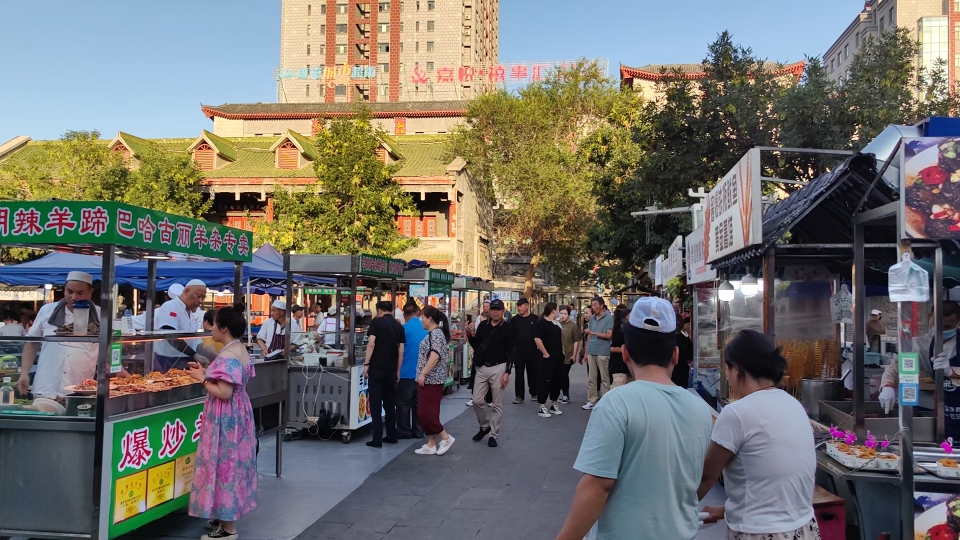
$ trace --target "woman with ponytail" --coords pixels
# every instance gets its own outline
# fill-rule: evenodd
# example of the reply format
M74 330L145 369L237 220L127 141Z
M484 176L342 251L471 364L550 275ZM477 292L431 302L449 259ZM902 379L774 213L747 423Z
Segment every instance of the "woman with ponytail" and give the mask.
M426 306L421 313L421 321L428 334L420 343L417 371L417 378L419 398L418 419L423 432L428 436L428 442L414 452L424 455L441 455L447 452L456 439L447 433L440 421L440 404L448 371L450 328L446 315L433 306Z

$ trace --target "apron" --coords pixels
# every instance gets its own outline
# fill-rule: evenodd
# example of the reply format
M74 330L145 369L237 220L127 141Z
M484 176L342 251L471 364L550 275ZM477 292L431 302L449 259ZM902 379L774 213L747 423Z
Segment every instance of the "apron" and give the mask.
M944 377L944 433L946 437L951 437L955 440L960 440L960 387L949 377ZM955 354L949 361L951 367L960 367L960 354ZM933 343L931 343L929 350L931 360L934 356L933 349Z
M268 354L276 351L285 349L287 342L287 336L280 333L285 331L285 328L280 326L274 321L275 332L268 347Z

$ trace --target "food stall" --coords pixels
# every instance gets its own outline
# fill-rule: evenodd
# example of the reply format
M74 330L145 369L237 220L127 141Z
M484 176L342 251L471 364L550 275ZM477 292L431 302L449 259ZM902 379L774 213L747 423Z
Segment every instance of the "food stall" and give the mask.
M287 352L289 385L288 426L310 430L327 429L340 432L344 443L350 443L353 431L370 423L372 419L368 397L368 383L363 374L363 362L365 358L366 334L369 318L349 317L345 332L338 332L334 347L321 349L315 358L316 362L293 362L291 352ZM356 255L289 255L284 255L284 269L287 274L288 333L290 328L293 283L296 275L334 278L335 303L337 320L341 317L345 297L352 314L356 303L361 301L360 286L364 287L379 299L385 293L396 299L398 280L404 277L405 261L364 254Z
M482 309L482 303L489 298L493 291L493 286L492 282L475 277L463 276L457 276L453 282L452 291L457 296L458 317L459 323L455 340L452 332L452 340L456 342L454 356L458 358L458 368L456 375L460 384L465 384L469 379L472 368L472 349L468 344L466 329L468 325L475 322ZM474 313L472 306L477 306Z
M443 270L426 267L406 269L399 283L406 288L407 298L416 301L421 308L431 305L445 311L452 324L459 324L459 318L455 321L456 314L453 309L454 305L452 289L456 276L452 273ZM462 370L461 362L462 356L458 356L455 352L458 342L451 330L450 353L448 360L447 376L444 385L446 393L455 385L459 390L460 378L457 374Z
M96 355L95 374L86 381L63 389L65 397L28 399L0 408L0 478L8 489L0 490L0 535L54 538L115 538L187 505L191 487L195 454L202 420L203 390L186 372L171 370L164 374L147 372L122 379L110 377L121 372L124 346L202 337L203 333L141 332L122 335L115 325L114 279L117 257L157 260L174 252L190 257L212 258L240 263L251 260L251 232L114 202L53 201L19 202L4 201L0 203L0 244L102 255L99 289L100 317L84 327L61 326L54 337L0 337L0 342L27 342L55 348L82 347ZM149 284L148 318L152 319L153 283ZM79 322L83 310L73 310Z
M692 296L691 325L691 339L694 345L693 387L711 406L716 407L718 397L721 363L720 352L717 341L718 303L716 284L717 273L705 260L703 224L685 238L686 281Z

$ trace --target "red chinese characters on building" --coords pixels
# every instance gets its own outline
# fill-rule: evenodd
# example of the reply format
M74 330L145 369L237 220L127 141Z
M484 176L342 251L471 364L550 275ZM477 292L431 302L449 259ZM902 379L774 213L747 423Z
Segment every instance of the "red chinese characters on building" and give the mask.
M165 217L157 226L160 232L160 242L168 245L172 243L173 239L173 232L176 227Z
M24 209L20 208L14 214L14 226L13 235L20 235L24 234L31 236L36 234L40 234L44 231L39 224L40 214L35 208Z
M209 235L209 245L211 249L217 252L221 251L223 243L223 239L218 229L215 228Z
M143 218L138 218L137 223L137 231L141 233L145 242L150 243L153 241L153 236L157 229L157 227L153 222L151 217L148 215Z
M505 75L506 75L504 66L500 65L500 66L491 67L488 73L488 75L490 82L499 83L505 82Z
M186 427L178 417L173 424L166 422L162 431L162 446L158 454L160 458L173 457L177 454L180 448L184 442L187 431Z
M190 223L178 222L176 226L177 230L177 237L176 246L180 247L189 248L191 244L191 238L190 236L193 231L193 227Z
M78 224L73 219L73 212L67 207L55 207L47 214L47 222L43 229L56 231L57 236L62 236L67 230L72 231L76 230Z
M206 235L206 228L203 224L198 224L195 229L194 237L193 242L199 249L203 249L209 242L209 241Z
M237 250L238 254L242 256L247 256L250 251L250 246L247 234L241 234L238 241Z
M138 470L149 461L153 454L153 450L150 445L149 438L149 426L144 428L131 430L125 433L121 441L121 448L122 456L118 466L118 472L122 472L128 468L133 468Z
M475 71L473 67L465 66L461 66L458 70L458 79L460 83L474 82L475 77Z
M117 233L123 237L129 239L133 239L137 231L133 226L133 214L128 210L119 209L117 213Z
M195 429L190 439L194 442L198 441L200 437L203 425L203 412L201 411L194 425Z
M93 208L85 208L81 210L80 234L92 234L98 237L106 233L109 225L109 216L106 210L100 206Z
M445 67L443 68L438 68L437 73L437 83L454 83L454 71L452 67Z
M229 254L234 254L234 247L236 246L237 240L235 236L229 229L223 237L223 241Z
M528 69L526 65L515 65L510 67L510 79L513 81L526 81L529 76Z
M420 66L415 67L413 75L411 77L411 83L415 84L426 84L429 80L425 71Z

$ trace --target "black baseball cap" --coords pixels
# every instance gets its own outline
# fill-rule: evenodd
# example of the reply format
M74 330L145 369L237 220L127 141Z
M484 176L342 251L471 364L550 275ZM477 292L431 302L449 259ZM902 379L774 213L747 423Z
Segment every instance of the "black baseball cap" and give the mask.
M505 308L503 301L499 299L495 299L490 302L490 309L499 310L504 310Z
M530 302L525 297L521 297L517 302L517 305L518 307L522 305L528 304Z

